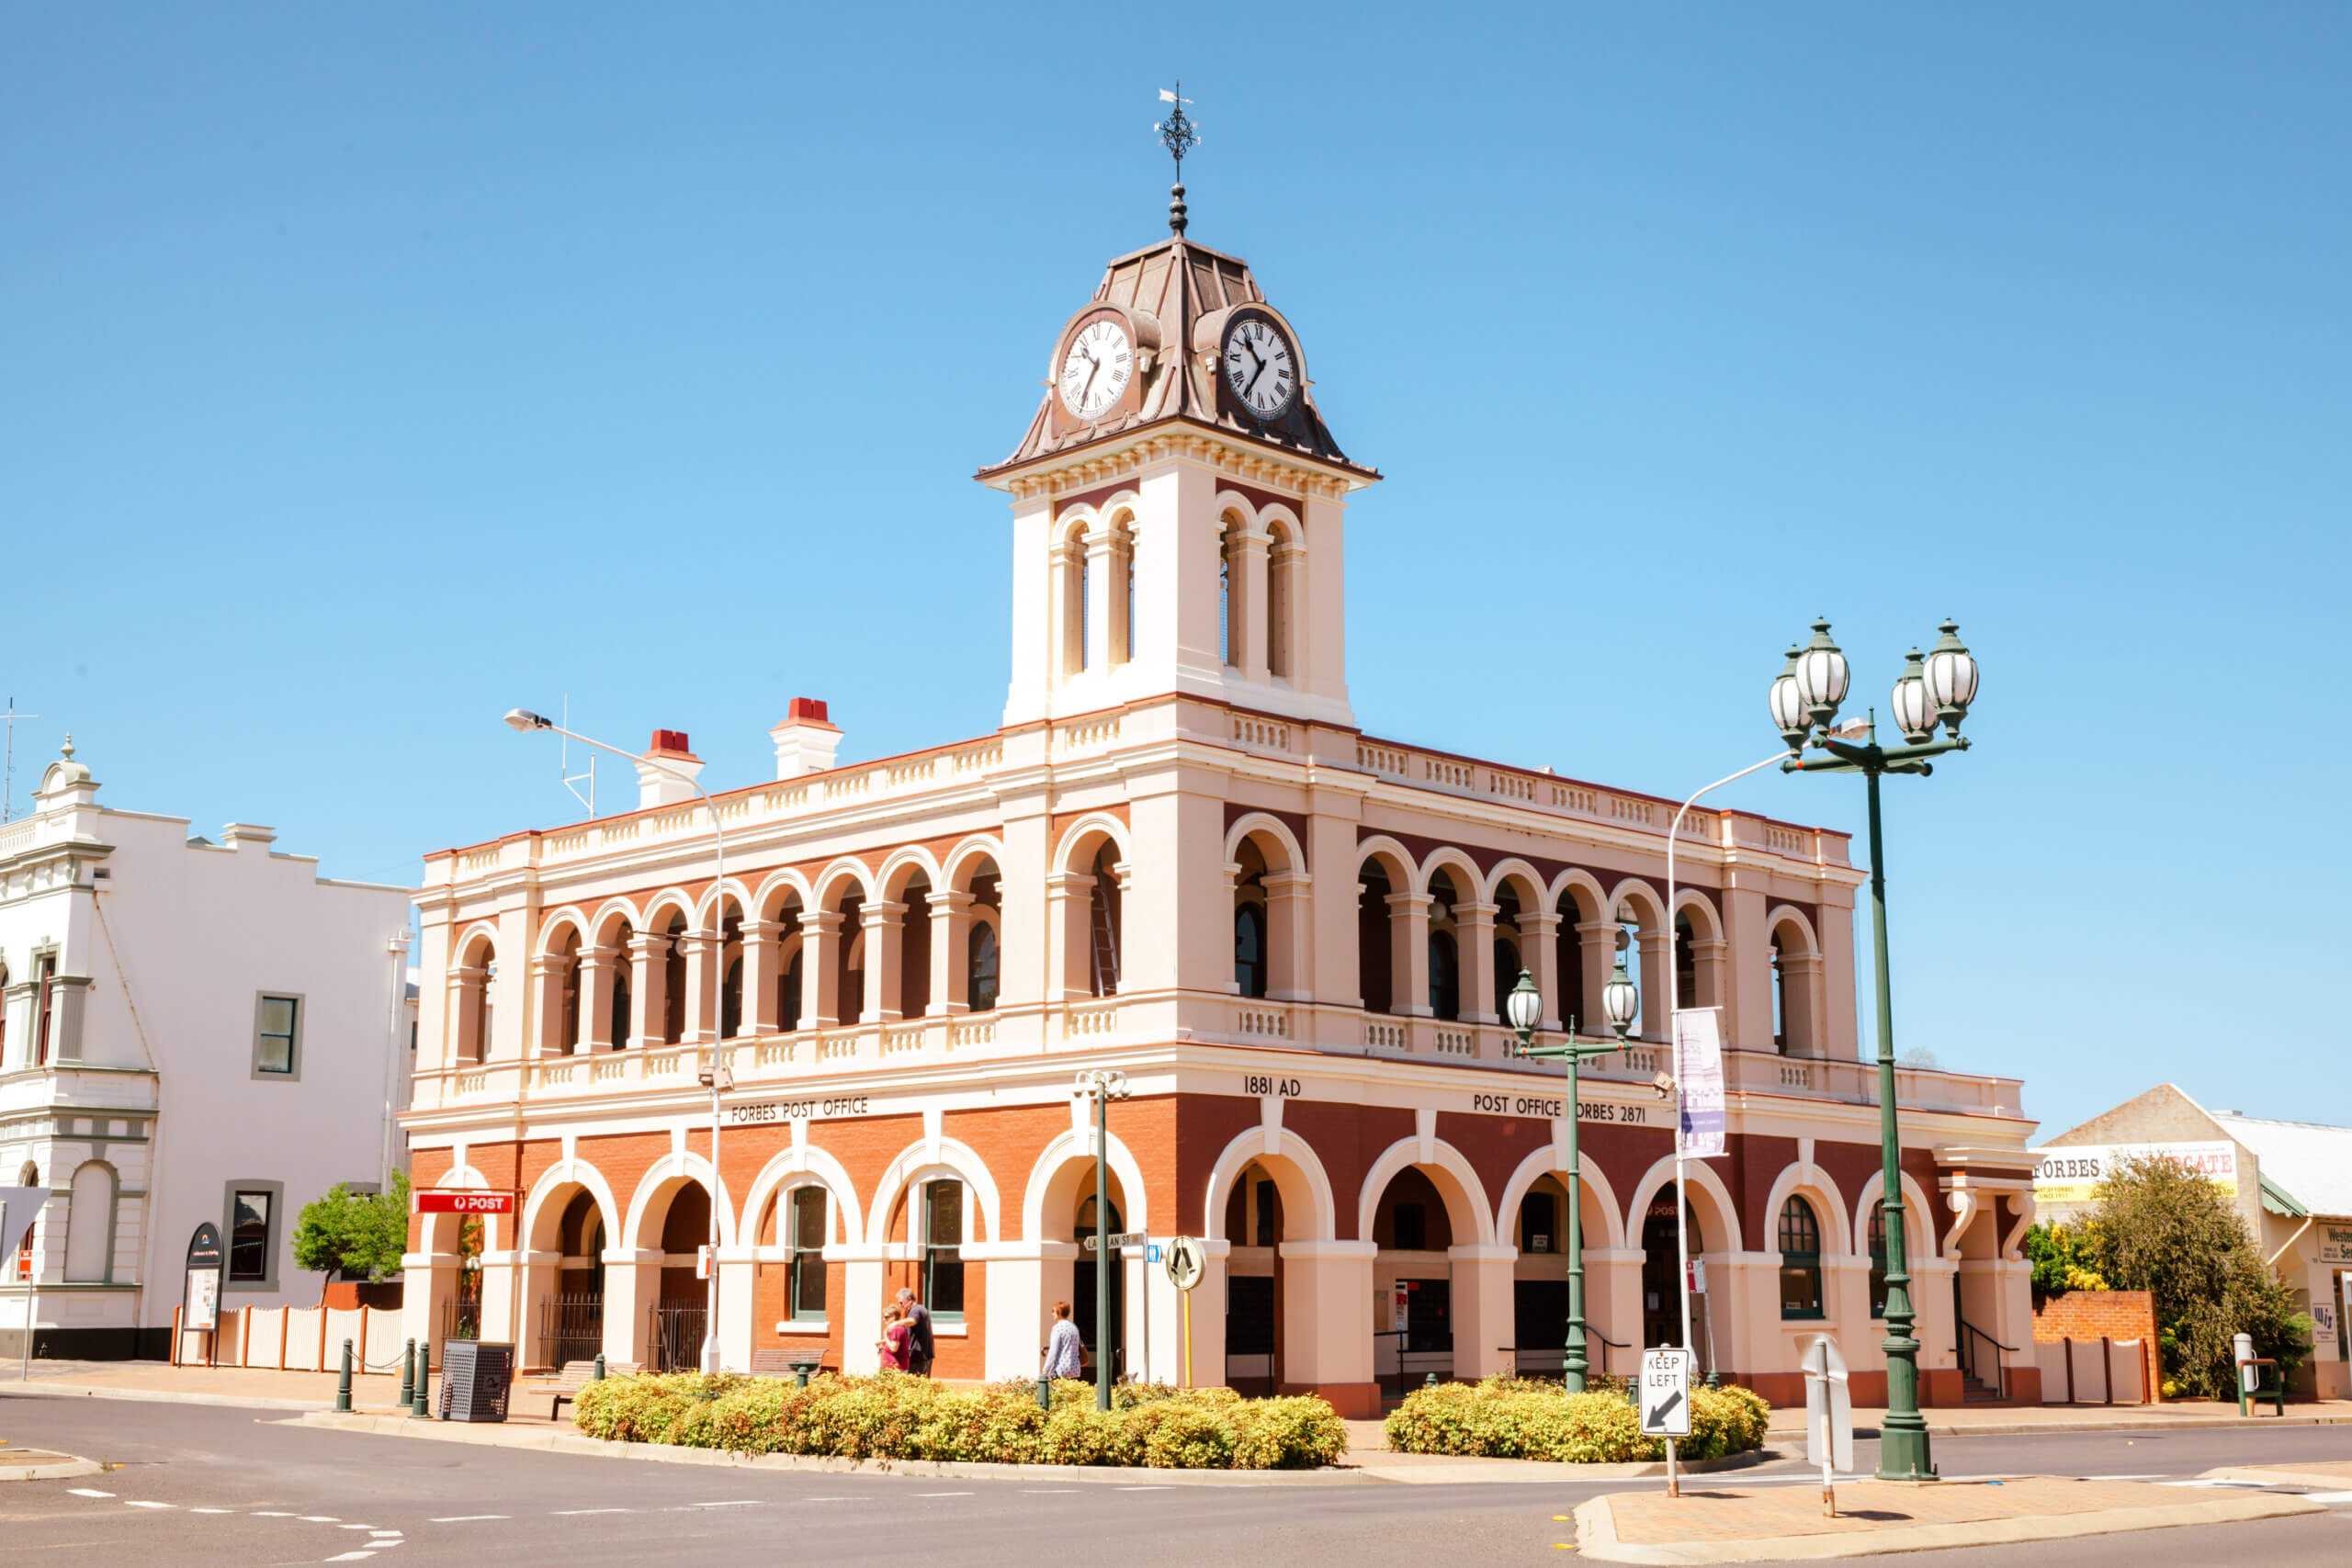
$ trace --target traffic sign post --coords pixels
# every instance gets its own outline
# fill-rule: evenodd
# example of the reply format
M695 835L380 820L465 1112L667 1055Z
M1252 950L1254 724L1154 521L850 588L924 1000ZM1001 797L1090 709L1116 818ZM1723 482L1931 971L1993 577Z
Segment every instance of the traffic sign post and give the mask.
M1661 1348L1644 1350L1637 1386L1637 1412L1643 1434L1666 1438L1668 1461L1668 1496L1679 1496L1676 1438L1687 1438L1691 1430L1690 1405L1690 1381L1691 1353L1683 1348Z
M1205 1251L1199 1240L1184 1235L1173 1237L1165 1248L1165 1270L1170 1282L1178 1292L1182 1331L1182 1374L1184 1388L1193 1387L1191 1292L1204 1275Z
M28 1239L33 1224L50 1195L46 1189L32 1187L0 1187L0 1258L15 1258L21 1249L28 1251ZM37 1323L37 1281L28 1274L22 1367L19 1381L28 1381L30 1350Z
M1851 1472L1853 1465L1851 1413L1848 1370L1833 1337L1822 1334L1803 1353L1802 1363L1806 1380L1807 1460L1821 1466L1824 1511L1826 1517L1837 1517L1834 1492L1834 1471Z

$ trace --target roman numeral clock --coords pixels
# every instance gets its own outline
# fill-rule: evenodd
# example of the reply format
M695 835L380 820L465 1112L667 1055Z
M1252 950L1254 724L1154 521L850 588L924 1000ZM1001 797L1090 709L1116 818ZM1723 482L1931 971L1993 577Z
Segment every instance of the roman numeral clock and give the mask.
M1266 312L1245 308L1232 312L1223 330L1219 355L1220 375L1235 404L1262 424L1280 421L1295 402L1301 382L1298 355L1287 334Z
M1159 347L1157 325L1148 315L1114 303L1098 302L1071 318L1057 341L1050 375L1052 422L1059 433L1115 423L1140 410Z

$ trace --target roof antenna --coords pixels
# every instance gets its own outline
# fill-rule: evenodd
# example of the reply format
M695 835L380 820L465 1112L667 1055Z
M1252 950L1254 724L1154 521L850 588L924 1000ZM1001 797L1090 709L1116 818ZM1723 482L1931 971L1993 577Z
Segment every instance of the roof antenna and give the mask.
M594 820L595 814L594 796L595 789L595 758L593 751L589 753L586 770L582 775L569 773L568 739L564 739L560 750L560 772L564 786L586 807L586 819ZM568 693L562 702L560 728L569 730ZM584 795L578 786L584 782L587 787Z
M13 696L7 699L6 717L6 754L5 773L0 775L0 824L10 819L13 796L13 743L15 724L18 721L37 718L41 716L16 712Z
M1160 89L1159 100L1175 106L1167 118L1153 127L1175 161L1176 183L1172 186L1169 221L1172 231L1181 236L1188 226L1185 189L1182 178L1182 160L1199 141L1198 125L1184 114L1184 106L1192 101L1181 96L1181 80L1174 90Z

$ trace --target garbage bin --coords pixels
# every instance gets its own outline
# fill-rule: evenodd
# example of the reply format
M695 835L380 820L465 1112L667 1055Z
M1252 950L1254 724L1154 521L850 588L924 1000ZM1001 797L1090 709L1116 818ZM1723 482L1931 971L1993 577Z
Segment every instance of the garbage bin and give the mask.
M467 1422L503 1422L506 1417L514 1361L513 1344L452 1339L443 1344L438 1413L442 1420Z

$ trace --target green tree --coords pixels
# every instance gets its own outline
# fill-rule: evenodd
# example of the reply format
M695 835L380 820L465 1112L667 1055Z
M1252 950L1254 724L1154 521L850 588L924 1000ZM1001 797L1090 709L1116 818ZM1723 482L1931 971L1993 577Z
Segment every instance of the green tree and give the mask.
M2300 1365L2309 1353L2312 1319L2296 1310L2290 1292L2266 1268L2239 1213L2211 1181L2169 1160L2146 1158L2125 1161L2101 1186L2090 1218L2096 1227L2097 1269L2117 1290L2148 1290L2154 1301L2168 1393L2214 1399L2235 1398L2234 1334L2250 1334L2256 1355L2277 1359L2281 1375Z
M300 1268L326 1274L338 1270L376 1281L400 1270L401 1258L407 1250L411 1186L405 1172L393 1171L390 1190L371 1194L354 1193L340 1183L300 1211L293 1237L294 1258Z
M2048 1302L2075 1290L2107 1291L2109 1284L2097 1269L2105 1236L2094 1221L2073 1226L2036 1224L2030 1228L2023 1241L2023 1252L2032 1266L2031 1288L2034 1308L2038 1314Z

